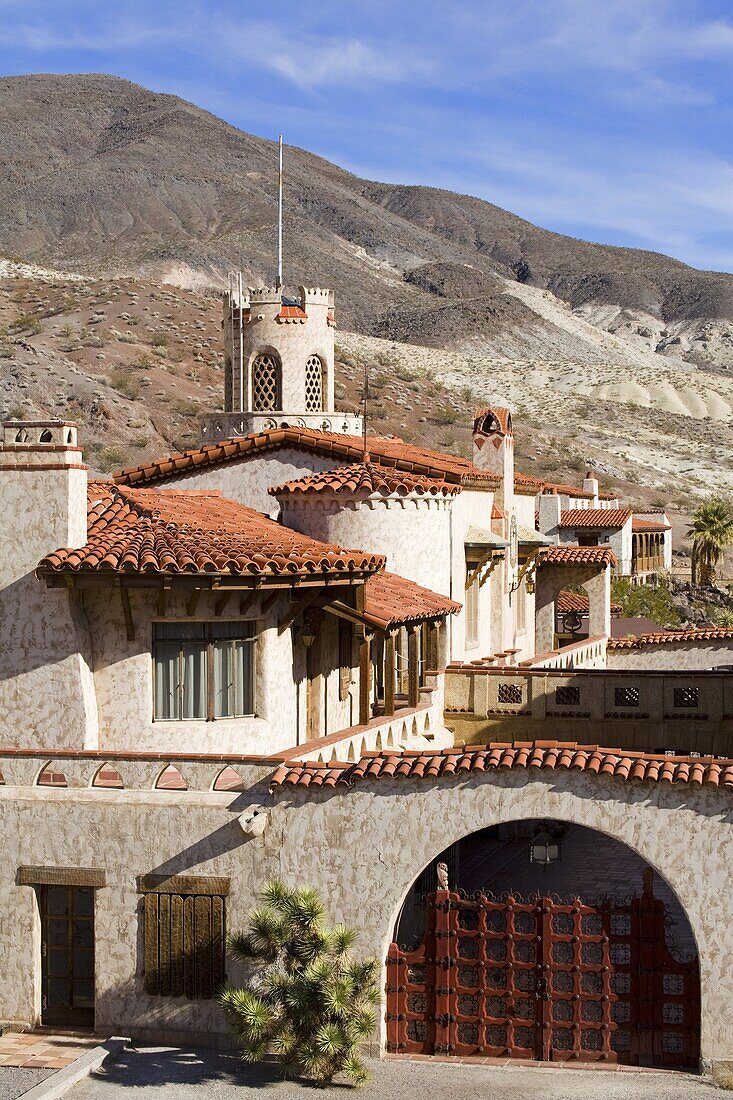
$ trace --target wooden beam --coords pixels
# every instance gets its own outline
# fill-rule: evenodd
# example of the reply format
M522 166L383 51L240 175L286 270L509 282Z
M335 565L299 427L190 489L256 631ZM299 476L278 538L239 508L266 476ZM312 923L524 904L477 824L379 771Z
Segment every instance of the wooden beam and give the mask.
M370 677L371 661L370 657L371 643L371 636L365 631L359 641L359 723L363 725L367 724L371 717L370 694Z
M395 672L396 668L395 649L395 632L388 632L385 638L384 653L384 710L385 716L393 715L395 711Z
M196 587L191 593L186 605L186 616L191 617L195 614L201 591L202 590Z
M259 617L263 617L266 613L279 597L283 591L283 588L279 588L270 592L267 598L262 603L259 613Z
M215 616L218 617L222 614L232 594L233 593L225 591L218 598L215 603L214 612Z
M311 590L299 600L292 603L286 615L280 622L278 626L278 634L282 635L286 630L290 628L303 611L317 599L319 595L319 590Z
M408 627L408 705L412 708L417 707L419 700L419 639L417 630L414 626Z
M241 597L239 603L239 615L244 616L260 595L259 589L254 589L245 596Z
M125 624L127 640L131 641L135 640L135 629L131 606L130 595L128 589L124 586L120 586L120 596Z
M158 590L157 605L157 614L159 618L164 618L166 614L166 598L167 590L165 586Z
M324 605L324 610L333 615L347 620L357 625L373 629L373 625L367 620L365 616L356 611L352 608L338 600L332 600Z

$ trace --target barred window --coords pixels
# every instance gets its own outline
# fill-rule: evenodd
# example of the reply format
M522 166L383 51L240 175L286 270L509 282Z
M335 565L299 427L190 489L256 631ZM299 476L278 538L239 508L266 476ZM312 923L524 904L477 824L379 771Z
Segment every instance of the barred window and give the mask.
M674 704L674 708L697 708L699 705L699 689L696 687L676 687L673 692Z
M636 687L617 687L615 690L615 707L624 708L639 707L640 697L639 689Z
M305 412L323 412L323 363L319 356L312 355L306 360L305 377Z
M521 685L506 683L500 683L498 689L498 703L518 704L522 704L522 689Z
M147 995L195 999L211 999L224 982L226 931L225 896L229 890L228 880L191 876L175 876L167 878L152 875L140 877L137 888L144 893L143 911L144 933L144 984Z
M273 353L261 353L255 359L252 365L252 395L253 411L275 411L281 409L281 366L278 357Z
M254 654L255 624L250 620L217 623L153 623L154 715L156 720L211 719L254 715Z
M556 705L563 706L580 706L580 688L577 686L567 686L558 686L555 691L555 697Z

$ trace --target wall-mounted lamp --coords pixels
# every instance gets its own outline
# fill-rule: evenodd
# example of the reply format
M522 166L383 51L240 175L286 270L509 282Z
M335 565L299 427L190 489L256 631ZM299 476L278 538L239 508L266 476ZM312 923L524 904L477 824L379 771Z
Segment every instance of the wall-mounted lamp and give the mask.
M560 845L559 840L553 837L547 830L543 829L534 836L530 843L529 850L529 856L530 862L546 867L560 859Z
M310 624L304 623L300 631L300 638L305 648L308 649L312 646L316 638L316 632Z

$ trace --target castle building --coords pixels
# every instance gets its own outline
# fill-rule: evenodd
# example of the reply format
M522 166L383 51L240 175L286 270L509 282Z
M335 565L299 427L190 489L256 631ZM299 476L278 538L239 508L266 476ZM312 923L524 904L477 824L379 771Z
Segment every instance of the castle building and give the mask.
M229 1042L214 991L243 977L226 950L226 931L242 927L259 889L274 876L319 889L332 916L358 929L360 950L381 959L383 996L375 1038L382 1052L704 1069L733 1058L733 940L726 887L733 855L733 629L613 635L611 575L652 576L670 563L671 535L664 514L634 513L589 475L580 486L551 484L515 469L511 410L497 405L476 412L471 458L440 453L393 438L365 437L360 418L334 409L333 295L303 288L297 301L264 288L224 297L225 407L204 417L202 446L99 479L87 474L74 423L7 421L0 446L0 716L0 818L5 856L0 871L1 1024L14 1029L65 1025L171 1043ZM84 951L72 946L80 913L84 919Z

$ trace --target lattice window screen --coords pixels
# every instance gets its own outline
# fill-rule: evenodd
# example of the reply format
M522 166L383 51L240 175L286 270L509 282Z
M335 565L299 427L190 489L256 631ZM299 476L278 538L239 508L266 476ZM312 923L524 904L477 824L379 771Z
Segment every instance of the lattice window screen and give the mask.
M319 412L323 410L323 365L321 360L317 355L312 355L307 359L305 373L305 412Z
M275 355L269 354L260 354L255 359L252 366L252 385L253 411L272 411L281 409L281 370L279 361Z
M148 994L172 997L185 996L191 999L211 999L224 980L225 934L225 900L222 896L188 895L150 892L146 894L144 900L145 972L145 989Z

